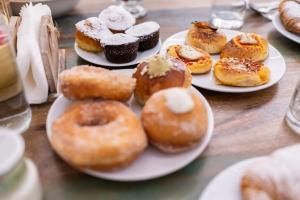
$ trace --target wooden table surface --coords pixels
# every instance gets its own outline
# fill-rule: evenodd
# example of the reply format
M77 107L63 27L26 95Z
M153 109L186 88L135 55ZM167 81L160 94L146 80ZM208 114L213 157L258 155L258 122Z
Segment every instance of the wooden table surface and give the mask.
M45 199L65 200L98 199L108 200L113 199L138 199L151 200L155 199L172 200L180 199L196 200L209 181L218 173L228 166L232 164L247 158L269 153L278 148L300 142L300 138L289 129L284 120L290 99L297 81L300 77L300 45L293 42L280 35L274 28L271 22L254 13L249 12L244 26L241 30L247 32L255 32L264 36L283 54L287 66L287 70L282 80L271 88L258 92L243 94L227 94L199 89L209 102L214 112L215 122L214 136L205 152L191 164L176 173L155 180L132 183L122 183L106 181L89 176L74 170L65 163L53 152L46 137L45 122L51 103L42 105L32 106L33 116L30 129L24 135L26 142L26 156L30 157L37 164L44 189ZM209 19L209 4L194 0L190 1L176 0L169 1L149 0L144 3L149 7L149 14L140 21L154 20L161 24L161 36L163 40L177 32L187 29L192 21ZM76 56L73 48L74 40L74 23L89 16L96 16L110 1L101 2L97 0L82 0L74 11L63 17L56 20L61 32L60 46L67 49L67 66L70 67L79 64L87 63Z

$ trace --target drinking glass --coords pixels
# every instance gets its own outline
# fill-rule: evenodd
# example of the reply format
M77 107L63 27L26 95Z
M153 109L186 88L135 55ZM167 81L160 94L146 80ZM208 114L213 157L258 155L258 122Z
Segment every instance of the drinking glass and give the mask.
M293 130L297 133L300 134L300 79L294 93L289 106L288 111L286 115L286 119L287 123L290 127Z
M253 10L259 13L266 18L270 20L272 20L278 13L278 9L280 1L281 0L249 0L248 3L249 3L249 7Z
M214 0L212 5L210 23L215 26L219 28L232 29L237 29L242 27L244 23L244 19L247 7L247 3L246 0Z
M18 71L18 67L16 61L15 53L12 44L9 32L5 20L1 14L0 16L0 127L12 129L20 133L25 131L29 126L31 119L31 110L28 104L23 91L22 82L19 75Z
M140 4L142 4L142 0L114 0L118 3L117 4L123 7L128 11L134 16L137 18L139 18L143 17L147 14L147 10Z

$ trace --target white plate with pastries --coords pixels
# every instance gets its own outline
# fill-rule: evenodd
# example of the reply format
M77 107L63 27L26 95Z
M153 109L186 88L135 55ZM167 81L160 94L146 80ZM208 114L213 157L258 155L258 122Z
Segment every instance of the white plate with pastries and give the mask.
M300 36L286 30L286 29L283 25L281 21L280 16L281 15L277 14L272 21L273 24L277 31L287 38L295 42L300 44Z
M164 153L149 145L145 151L141 154L139 158L126 168L118 170L111 172L101 172L87 169L82 171L92 176L104 179L118 181L139 181L152 179L164 176L174 172L181 169L186 166L200 156L210 142L213 133L214 121L213 114L210 106L205 98L199 91L192 87L191 88L192 92L194 92L199 97L203 104L207 112L208 120L208 125L207 130L204 137L201 142L191 149L187 151L181 153L173 154ZM51 107L48 114L46 128L49 141L51 137L51 130L52 124L66 109L73 102L62 96L58 97ZM127 103L130 108L139 116L142 108L135 100L133 96ZM122 73L129 75L132 75L133 71L132 69L126 69L124 70L116 70Z
M221 85L216 81L213 73L213 69L209 72L205 74L193 75L192 84L198 87L209 90L221 92L232 93L239 93L252 92L262 90L270 87L279 82L284 74L286 69L286 65L283 57L277 49L270 44L269 45L269 54L267 58L264 62L265 65L269 67L270 71L270 81L263 85L258 86L246 87L241 87ZM177 44L181 45L185 44L185 39L188 31L183 31L175 34L168 38L163 44L160 53L161 54L167 56L167 48L172 45ZM227 41L231 40L235 36L242 34L242 32L231 30L222 29L219 31L223 33L227 36ZM212 60L213 66L220 57L219 55L212 55Z
M103 66L117 67L121 67L134 65L138 64L142 61L147 58L155 55L160 51L161 45L161 40L159 40L159 43L153 48L152 49L141 52L138 52L137 55L136 59L130 62L126 63L115 63L109 62L106 58L104 54L104 52L98 53L94 53L88 52L79 48L76 42L75 41L74 48L78 56L87 61L91 63L92 63Z

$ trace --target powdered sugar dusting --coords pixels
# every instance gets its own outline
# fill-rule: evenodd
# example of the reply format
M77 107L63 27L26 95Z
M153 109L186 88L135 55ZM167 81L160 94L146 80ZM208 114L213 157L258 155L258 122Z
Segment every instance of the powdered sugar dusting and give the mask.
M109 37L105 38L105 40L103 40L103 44L106 45L120 45L125 44L134 43L138 41L138 38L125 34L121 33L116 33L118 34L114 34Z
M159 31L160 27L161 26L157 23L152 21L148 22L147 22L136 25L128 29L125 33L136 37L140 37L144 36L149 35L157 31Z
M103 40L103 39L112 35L112 33L107 27L103 21L96 17L92 17L85 20L83 20L79 22L75 25L78 31L82 32L85 35L94 39L99 40L97 41Z
M134 16L122 7L120 6L116 6L112 5L107 8L100 13L99 18L104 21L109 28L116 31L125 31L136 23L136 20Z
M194 108L194 103L189 93L186 89L180 88L172 88L165 90L165 93L166 103L168 107L172 112L177 113L186 113L190 111Z

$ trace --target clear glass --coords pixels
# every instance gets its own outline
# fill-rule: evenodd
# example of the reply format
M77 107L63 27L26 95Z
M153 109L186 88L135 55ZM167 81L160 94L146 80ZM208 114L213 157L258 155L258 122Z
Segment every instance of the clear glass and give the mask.
M300 80L297 86L293 96L290 103L289 108L287 113L286 118L288 124L296 133L300 134Z
M23 91L22 82L19 75L16 60L14 49L12 46L8 28L4 19L2 15L0 15L0 127L8 128L20 133L24 132L29 126L31 121L31 110L28 104Z
M266 18L270 20L272 20L278 13L278 9L280 1L281 0L249 0L249 7L253 10L259 13Z
M219 28L232 29L237 29L242 27L244 23L244 19L247 7L247 3L246 0L214 0L212 5L211 12L211 16L210 23L215 26Z
M133 15L137 18L139 18L143 17L147 14L147 10L144 8L142 4L142 0L115 0L117 4L118 5L122 6L127 10Z

